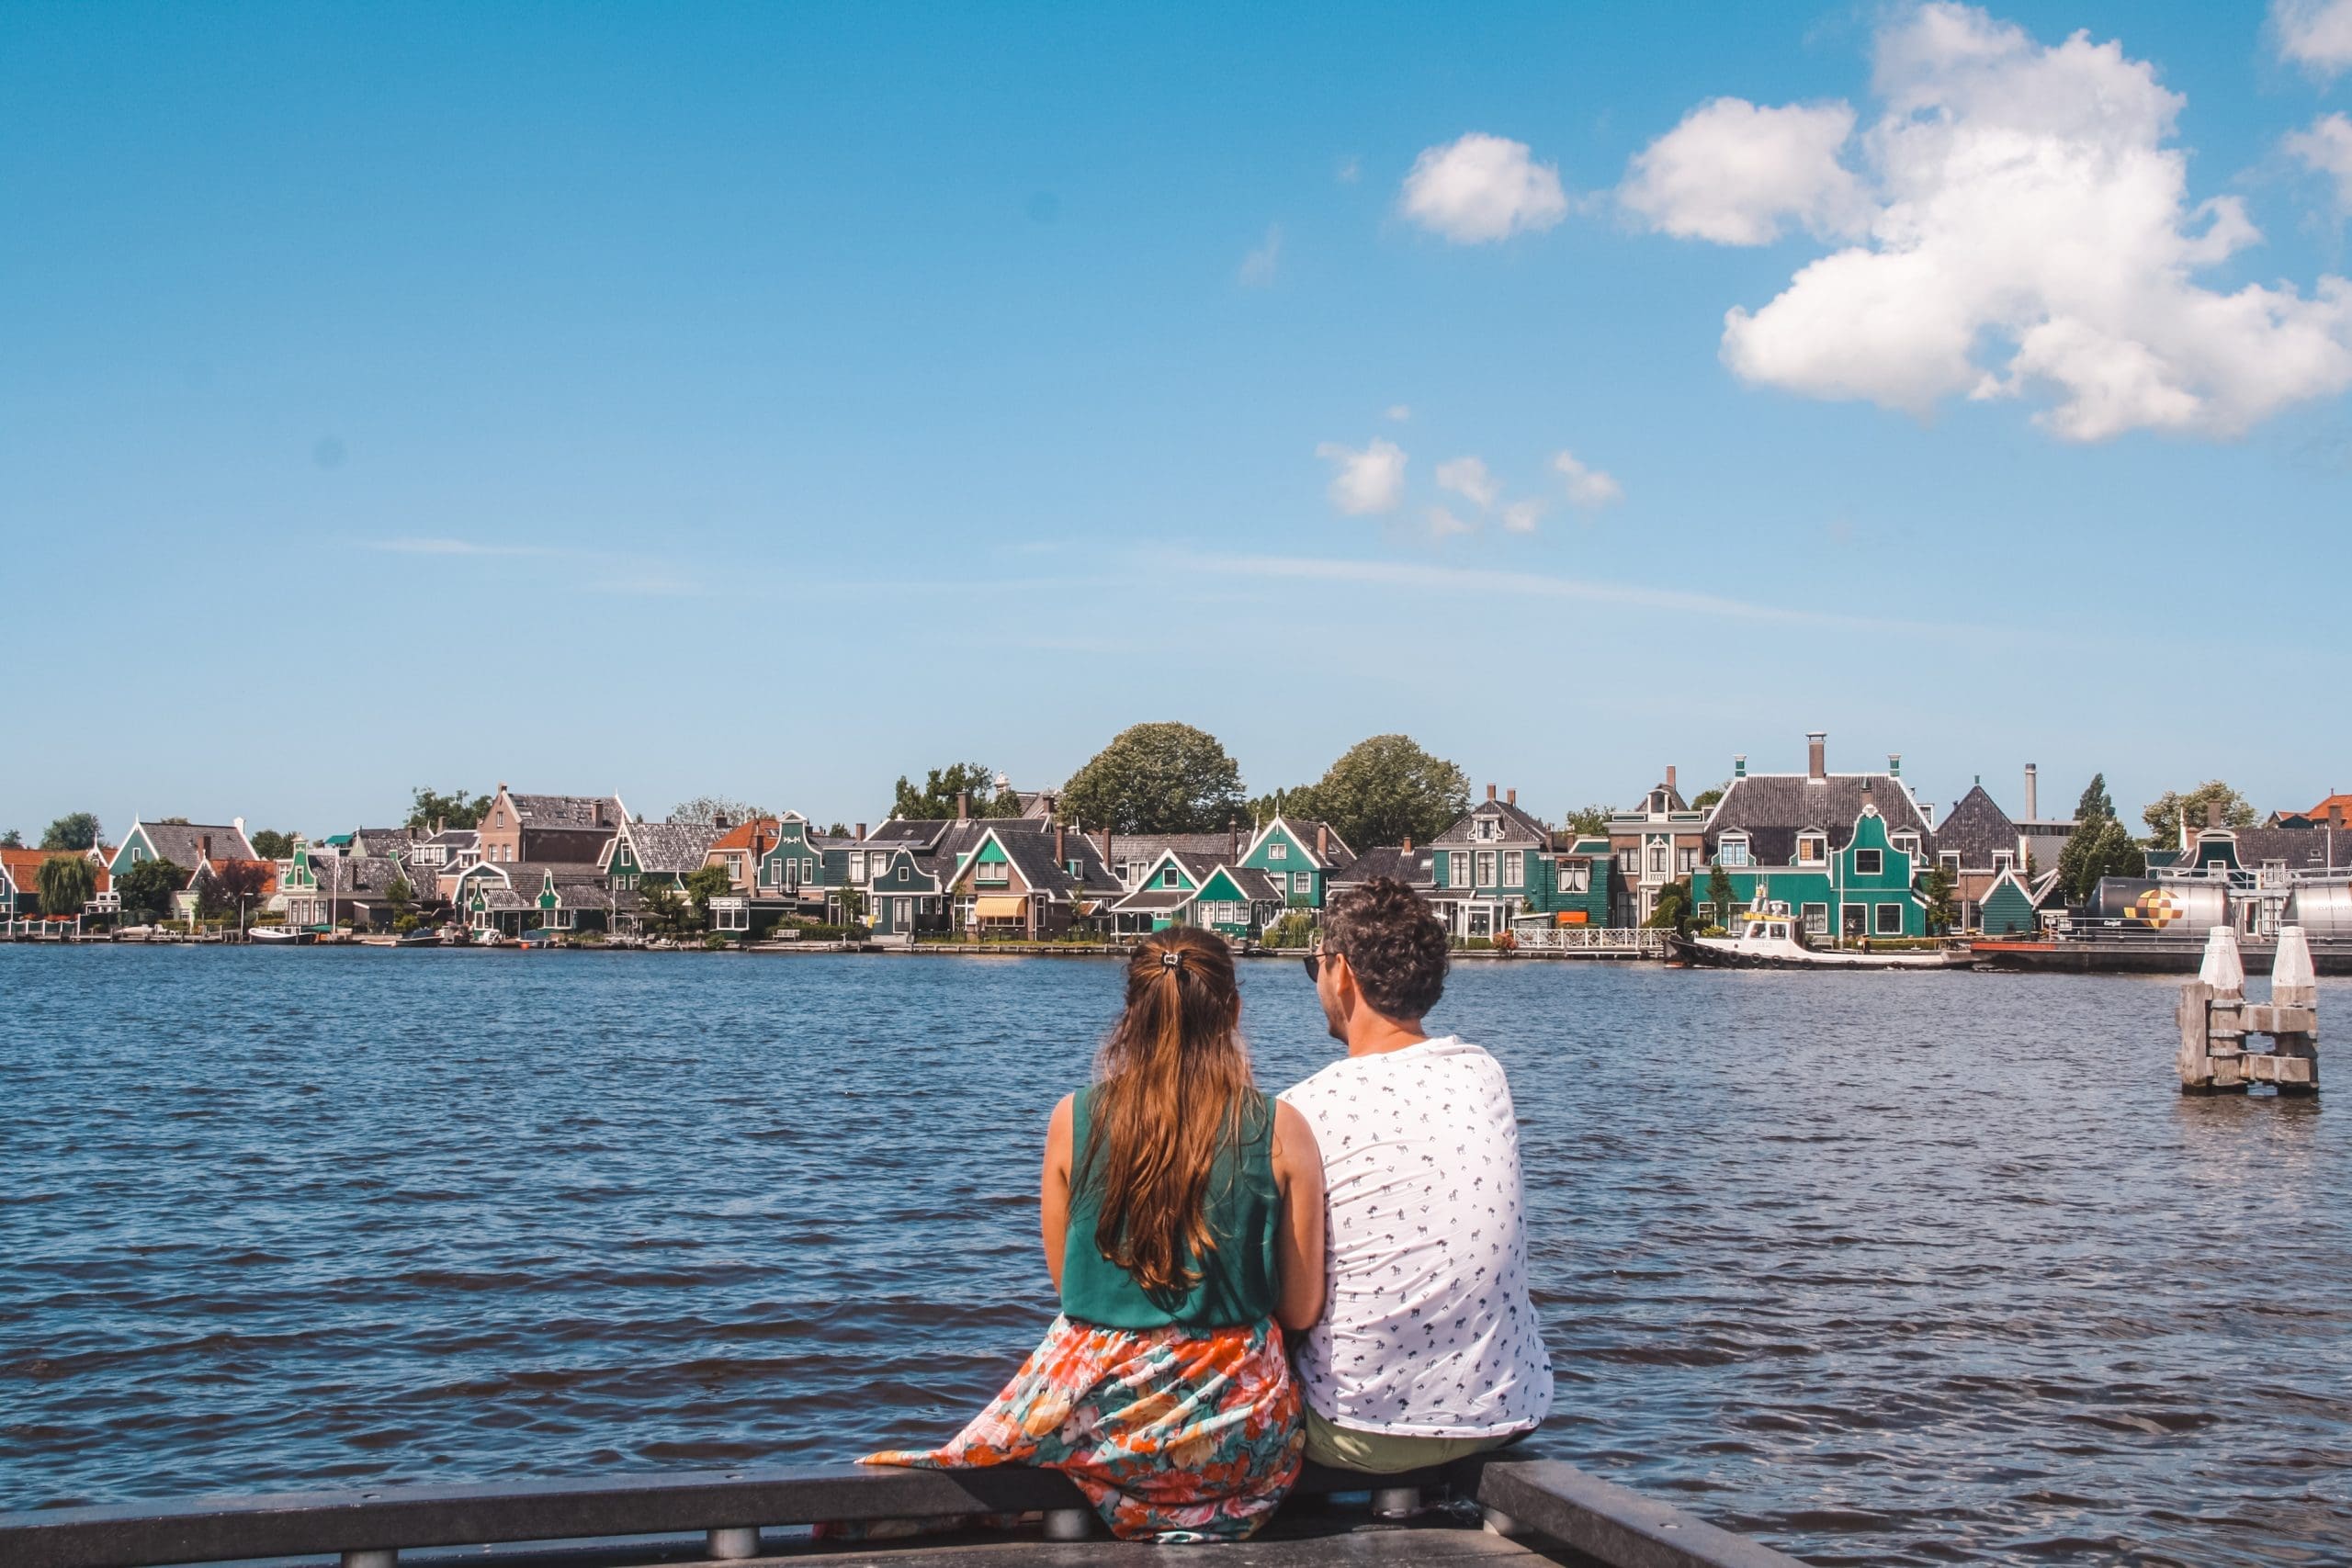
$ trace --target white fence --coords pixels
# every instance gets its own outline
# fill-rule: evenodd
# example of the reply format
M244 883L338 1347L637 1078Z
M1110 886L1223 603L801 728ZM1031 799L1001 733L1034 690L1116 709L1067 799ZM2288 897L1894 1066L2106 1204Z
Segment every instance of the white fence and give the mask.
M1516 928L1511 933L1516 949L1529 951L1561 951L1604 952L1661 957L1668 952L1667 932L1661 930L1589 927L1554 927Z

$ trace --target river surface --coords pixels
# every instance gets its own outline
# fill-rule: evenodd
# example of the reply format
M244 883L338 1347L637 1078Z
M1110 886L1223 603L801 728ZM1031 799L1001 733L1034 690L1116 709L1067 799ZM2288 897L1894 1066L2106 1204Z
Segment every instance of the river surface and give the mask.
M0 947L0 1508L384 1480L427 1482L825 1459L942 1440L1001 1385L1054 1310L1035 1237L1035 1181L1046 1111L1081 1077L1118 1000L1120 968L1094 960ZM1560 1380L1543 1448L1821 1563L2352 1563L2352 1115L2308 1101L2181 1099L2174 1083L2173 981L1962 975L1769 976L1524 962L1462 965L1431 1024L1485 1043L1509 1067L1523 1124L1533 1279ZM1263 1084L1286 1086L1331 1056L1298 964L1245 964L1246 1028ZM2340 1048L2352 987L2330 982L2322 994L2323 1071L2352 1094Z

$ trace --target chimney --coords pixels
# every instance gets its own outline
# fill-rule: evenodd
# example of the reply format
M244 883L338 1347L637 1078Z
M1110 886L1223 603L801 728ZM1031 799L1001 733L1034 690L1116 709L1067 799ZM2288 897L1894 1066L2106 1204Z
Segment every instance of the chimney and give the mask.
M199 866L209 862L211 839L209 834L200 834L198 838L199 860Z
M1826 781L1826 732L1807 732L1808 749L1808 779L1814 781Z
M2222 804L2219 800L2209 800L2205 806L2205 827L2210 829L2219 829L2222 827Z
M1229 859L1238 861L1241 852L1241 840L1237 819L1229 815L1228 821Z
M713 826L723 833L729 829L731 826L729 815L724 811L714 813Z
M1901 777L1901 753L1888 753L1888 773L1891 777L1898 779Z
M1492 802L1497 798L1497 785L1492 783L1488 783L1486 787L1487 801Z
M1329 835L1328 826L1318 822L1317 830L1316 852L1318 860L1327 860L1329 856Z
M1669 763L1665 770L1665 784L1667 791L1671 795L1677 791L1677 770L1675 765Z
M1413 847L1412 835L1408 832L1403 836L1402 852L1408 856L1412 853Z
M2027 821L2039 821L2038 804L2038 770L2036 764L2030 762L2024 766L2024 817Z
M1068 860L1066 839L1066 830L1063 825L1057 822L1055 827L1056 858L1057 864L1067 865Z
M1116 863L1113 858L1114 837L1114 829L1106 824L1103 836L1103 856L1106 866L1111 868L1115 876L1117 873Z
M865 840L867 835L867 824L860 822L855 824L854 834L855 839L859 841Z
M956 818L958 822L968 820L969 807L969 791L957 791Z
M1735 779L1746 778L1747 774L1747 758L1745 754L1736 754L1734 760L1735 763L1734 773Z

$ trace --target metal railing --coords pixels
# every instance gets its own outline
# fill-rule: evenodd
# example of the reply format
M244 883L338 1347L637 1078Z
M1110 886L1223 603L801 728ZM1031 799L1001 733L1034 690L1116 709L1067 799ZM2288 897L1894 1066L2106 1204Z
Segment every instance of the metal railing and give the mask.
M701 1534L706 1557L725 1562L760 1555L762 1528L1041 1511L1049 1538L1074 1539L1095 1528L1082 1495L1059 1472L1011 1467L953 1472L842 1465L656 1474L494 1485L388 1487L0 1513L0 1561L12 1568L140 1568L275 1558L339 1558L344 1568L395 1568L401 1551ZM1567 1547L1605 1568L1802 1568L1793 1558L1557 1461L1493 1454L1428 1471L1377 1477L1306 1466L1295 1495L1374 1491L1376 1510L1409 1506L1417 1492L1443 1486L1476 1503L1498 1531L1535 1535ZM890 1547L868 1542L860 1553L887 1563ZM956 1551L934 1542L920 1549L926 1562Z

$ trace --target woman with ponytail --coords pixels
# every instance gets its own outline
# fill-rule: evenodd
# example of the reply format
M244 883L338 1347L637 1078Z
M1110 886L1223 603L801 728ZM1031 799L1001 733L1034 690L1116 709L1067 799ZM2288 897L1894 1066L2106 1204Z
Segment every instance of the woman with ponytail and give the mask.
M1283 1331L1304 1332L1321 1315L1325 1289L1322 1161L1304 1117L1258 1091L1238 1029L1241 1007L1230 951L1216 934L1176 927L1145 939L1127 965L1125 1010L1101 1051L1092 1084L1058 1102L1048 1124L1041 1196L1045 1256L1063 1308L1044 1341L991 1405L943 1450L872 1455L869 1462L954 1468L1014 1463L1057 1467L1070 1475L1119 1538L1170 1542L1242 1539L1256 1531L1296 1480L1303 1441L1301 1404L1285 1359Z

